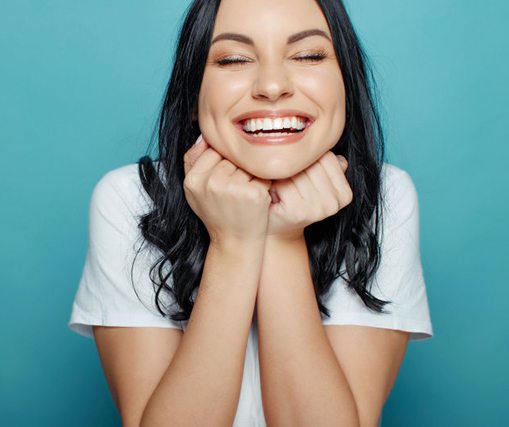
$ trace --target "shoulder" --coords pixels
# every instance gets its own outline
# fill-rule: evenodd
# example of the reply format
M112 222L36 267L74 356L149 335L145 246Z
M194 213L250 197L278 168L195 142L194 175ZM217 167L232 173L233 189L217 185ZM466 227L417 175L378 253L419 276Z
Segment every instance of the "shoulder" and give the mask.
M94 193L117 193L122 196L128 198L137 195L141 187L141 183L138 172L138 164L133 163L110 170L103 174L97 182L94 188Z
M95 185L92 193L91 202L91 209L102 211L105 216L120 219L121 217L126 218L126 216L133 217L147 213L152 208L152 201L144 189L139 176L137 163L131 163L108 171L102 175Z
M418 198L416 186L410 174L405 170L395 165L388 163L384 163L382 169L382 207L387 210L389 215L393 216L403 216L408 215L413 211L418 210Z
M104 173L97 181L93 189L89 202L89 219L90 233L95 236L102 234L107 235L115 232L119 232L133 239L140 234L138 229L141 217L153 211L154 203L143 187L138 171L138 163L132 163L112 169Z
M382 186L385 192L389 193L405 193L409 191L415 191L415 186L412 178L410 174L405 170L393 164L387 163L383 163L382 170Z

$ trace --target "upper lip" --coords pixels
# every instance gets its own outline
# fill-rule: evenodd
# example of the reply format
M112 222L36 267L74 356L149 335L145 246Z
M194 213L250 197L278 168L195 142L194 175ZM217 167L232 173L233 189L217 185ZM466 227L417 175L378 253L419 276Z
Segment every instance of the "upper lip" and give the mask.
M257 118L269 118L274 119L279 118L290 117L294 116L306 118L306 119L311 122L315 119L311 115L305 112L299 110L289 109L285 109L283 110L256 110L248 112L234 118L234 123L239 123L248 119Z

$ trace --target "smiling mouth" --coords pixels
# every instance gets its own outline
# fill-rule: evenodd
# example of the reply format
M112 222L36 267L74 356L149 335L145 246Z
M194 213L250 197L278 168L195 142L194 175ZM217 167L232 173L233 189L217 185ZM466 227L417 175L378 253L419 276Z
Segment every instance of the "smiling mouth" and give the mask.
M283 130L261 130L252 132L243 130L248 135L264 137L275 136L285 136L302 133L303 129L287 129Z
M288 117L272 119L246 119L237 123L236 126L246 134L255 137L279 137L298 134L303 132L311 124L311 120L305 117L294 116L292 117Z
M301 140L315 121L311 119L301 116L293 116L291 117L261 118L244 119L235 123L236 130L250 143L265 145L278 145L282 144L295 143Z
M296 130L274 131L268 131L262 130L260 131L250 132L244 131L246 134L251 135L257 137L268 137L275 136L273 137L281 136L285 136L302 133L304 131L302 130Z

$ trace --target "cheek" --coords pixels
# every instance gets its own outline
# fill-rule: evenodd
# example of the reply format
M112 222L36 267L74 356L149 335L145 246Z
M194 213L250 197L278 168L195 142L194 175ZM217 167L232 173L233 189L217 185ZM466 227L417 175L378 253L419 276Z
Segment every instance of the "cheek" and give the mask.
M219 73L209 72L211 73L205 73L200 90L198 101L198 122L200 130L210 146L223 156L233 161L227 141L228 132L232 131L228 129L231 125L230 118L234 116L237 112L233 110L238 100L245 96L248 84L245 78L225 72Z
M345 93L344 88L343 81L339 75L328 75L329 79L325 80L328 91L325 86L322 88L324 92L323 93L324 98L328 104L334 107L333 109L337 112L345 112Z
M325 69L303 76L299 76L299 87L322 109L322 113L328 114L335 114L345 111L345 94L343 81L341 76L336 70L332 69L329 70Z
M343 80L341 74L338 74L337 70L321 70L320 72L300 79L300 87L306 94L320 109L320 114L325 120L330 122L328 129L335 138L340 136L344 128L346 112L345 90Z
M323 98L326 107L330 116L331 124L330 130L332 139L336 141L340 138L344 130L346 118L346 104L344 83L341 74L336 71L327 74L327 78L324 78L324 83L321 94ZM325 89L327 85L328 90Z
M232 75L226 72L212 72L205 73L200 91L198 109L199 116L203 121L212 120L217 120L229 115L228 113L231 107L243 96L244 96L249 85L248 81L239 74Z

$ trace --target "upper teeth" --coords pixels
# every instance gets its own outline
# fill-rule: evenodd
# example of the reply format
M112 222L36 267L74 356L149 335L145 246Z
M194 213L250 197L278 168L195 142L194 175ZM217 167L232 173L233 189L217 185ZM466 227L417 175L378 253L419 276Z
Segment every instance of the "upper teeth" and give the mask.
M299 117L295 117L274 118L276 119L267 118L263 118L249 119L244 122L243 128L245 131L254 132L260 130L271 130L288 129L293 128L298 130L302 130L306 127L306 123L305 119Z

